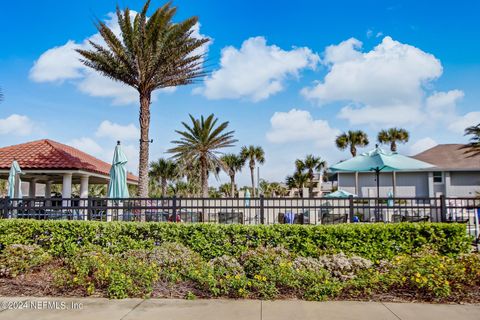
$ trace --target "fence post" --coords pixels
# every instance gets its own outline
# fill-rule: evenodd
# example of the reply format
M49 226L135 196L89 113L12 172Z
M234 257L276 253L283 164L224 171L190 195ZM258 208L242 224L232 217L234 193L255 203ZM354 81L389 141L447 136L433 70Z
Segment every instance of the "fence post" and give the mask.
M87 213L85 221L86 220L91 220L92 212L92 197L90 196L88 196L87 203Z
M176 223L177 221L177 199L176 195L174 195L172 201L172 206L173 218L173 222Z
M349 198L349 218L350 222L354 222L354 208L353 195L350 195Z
M446 222L447 218L447 212L446 199L444 195L440 195L440 200L441 218L441 222Z
M264 194L260 195L260 220L261 224L265 224L264 217L264 195L262 195Z
M3 208L3 218L5 219L9 218L9 213L8 206L9 208L10 197L6 196L4 199Z

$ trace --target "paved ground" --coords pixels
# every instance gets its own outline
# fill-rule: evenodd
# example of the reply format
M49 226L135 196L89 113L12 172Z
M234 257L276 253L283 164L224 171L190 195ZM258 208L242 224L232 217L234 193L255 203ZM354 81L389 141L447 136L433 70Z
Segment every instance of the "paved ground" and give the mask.
M480 305L443 305L400 303L350 302L309 302L292 300L288 301L227 300L194 300L196 301L156 299L145 300L139 299L112 300L97 298L6 298L0 297L0 320L12 319L17 320L30 319L63 320L76 319L80 320L101 319L115 320L140 319L182 320L186 319L203 320L225 320L230 319L241 320L248 319L263 320L303 319L301 320L320 319L336 320L341 319L370 320L385 319L404 320L411 319L440 320L444 319L455 320L480 320Z

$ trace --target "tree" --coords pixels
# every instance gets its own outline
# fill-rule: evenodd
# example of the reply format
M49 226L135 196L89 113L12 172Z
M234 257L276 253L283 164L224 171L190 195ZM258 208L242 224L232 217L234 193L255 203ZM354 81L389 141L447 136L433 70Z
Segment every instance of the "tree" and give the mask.
M309 195L311 198L313 191L312 193L314 187L313 182L314 176L314 172L322 172L322 170L326 168L327 163L319 157L315 157L314 155L307 155L304 160L296 159L295 164L297 171L307 174L308 181Z
M161 189L161 197L165 197L167 194L167 190L168 182L174 180L179 176L177 164L173 161L168 159L161 158L156 161L152 162L151 161L149 174L153 179L157 185L160 185Z
M259 191L266 197L284 196L288 194L288 190L278 182L271 182L271 183L263 179L261 179L259 183Z
M90 41L91 50L77 49L82 57L81 62L87 66L116 81L122 82L136 89L139 94L140 110L139 114L140 132L139 165L139 182L138 195L143 198L148 196L148 176L150 111L151 95L154 90L163 88L190 84L196 79L205 75L203 68L203 56L195 51L210 40L198 39L193 36L193 28L198 21L197 17L191 17L179 22L172 21L177 9L168 3L156 10L148 19L146 14L151 0L147 0L141 12L131 21L130 11L128 7L122 12L117 6L116 12L121 33L119 38L103 21L97 20L96 27L106 46Z
M209 193L208 184L208 172L213 168L216 170L224 167L219 157L221 153L217 150L228 147L232 147L236 141L233 137L234 131L226 131L229 122L223 122L217 126L218 119L212 114L205 119L202 115L199 120L190 115L191 125L182 122L185 131L176 130L175 132L181 136L180 140L175 140L171 142L177 146L168 150L169 153L174 153L173 158L188 163L198 163L200 171L200 181L203 197L208 197Z
M235 196L235 178L236 172L242 171L241 170L245 164L245 160L240 156L235 154L229 153L231 154L225 154L225 155L221 157L221 161L224 165L225 171L229 176L231 181L230 186L231 190L230 191L230 196L233 197Z
M402 128L391 128L387 130L381 130L378 134L377 139L379 143L384 144L390 144L390 149L393 153L397 151L397 142L401 143L405 143L408 142L409 138L409 132L406 130Z
M218 187L218 191L225 197L233 197L235 196L234 192L232 195L231 191L232 192L231 184L227 183L223 184L222 184ZM233 192L235 189L236 188L233 188Z
M243 160L246 161L248 160L250 171L251 176L252 192L252 196L255 197L256 195L255 183L254 176L254 172L256 164L256 163L263 164L265 161L265 154L263 148L259 146L255 146L252 145L248 146L242 146L240 154Z
M338 136L337 137L335 142L337 147L341 150L346 150L349 146L351 155L355 157L357 153L357 147L366 147L369 143L368 137L366 133L360 130L349 130L349 131Z
M469 143L462 148L466 149L465 153L469 154L470 157L472 157L480 155L480 123L476 125L468 127L465 130L465 135L471 135L470 140L469 138Z
M303 173L297 170L293 175L289 176L286 177L286 184L289 189L298 189L299 191L300 196L303 197L303 189L305 185L308 181L308 177L306 173Z
M3 93L0 87L0 102L2 102L4 98Z

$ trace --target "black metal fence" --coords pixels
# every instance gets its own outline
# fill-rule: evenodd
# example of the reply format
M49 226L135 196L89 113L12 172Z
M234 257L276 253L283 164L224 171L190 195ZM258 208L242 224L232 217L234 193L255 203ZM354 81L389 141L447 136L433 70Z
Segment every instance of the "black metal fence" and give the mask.
M465 223L470 234L478 236L478 221L480 213L480 199L473 198L352 198L215 198L130 198L126 199L92 198L28 198L16 199L4 198L0 199L1 217L7 218L54 219L110 221L163 221L191 223L198 222L210 223L269 224L283 223L302 224L322 224L382 222L388 223L405 222L450 222Z

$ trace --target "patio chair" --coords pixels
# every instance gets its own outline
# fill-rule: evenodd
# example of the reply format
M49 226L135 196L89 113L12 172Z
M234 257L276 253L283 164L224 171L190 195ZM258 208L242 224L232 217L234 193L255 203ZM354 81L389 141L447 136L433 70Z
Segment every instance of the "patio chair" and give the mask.
M322 215L321 223L324 224L333 224L346 223L348 220L348 215L346 214L340 214L326 213Z
M228 211L226 212L219 212L218 215L218 222L222 224L244 224L243 213L244 212Z

